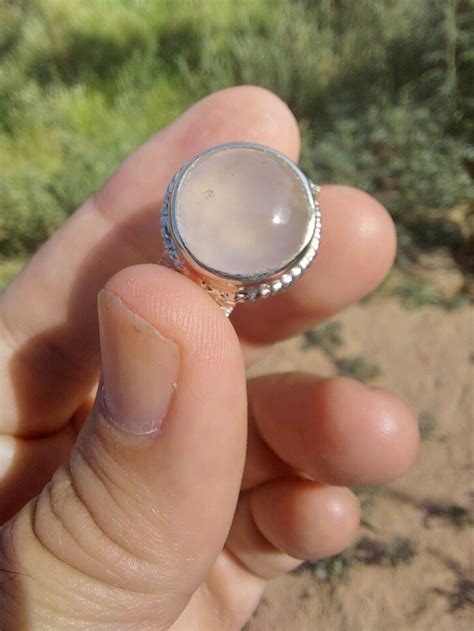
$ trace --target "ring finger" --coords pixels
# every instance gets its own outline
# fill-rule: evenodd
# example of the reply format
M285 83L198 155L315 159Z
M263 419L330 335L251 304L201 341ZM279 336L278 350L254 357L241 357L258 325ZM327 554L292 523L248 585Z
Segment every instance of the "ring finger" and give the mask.
M346 488L329 487L307 480L289 478L274 480L241 495L227 543L229 549L248 570L260 577L267 578L293 570L304 560L315 560L334 555L347 547L351 542L358 528L360 519L360 506L356 497Z

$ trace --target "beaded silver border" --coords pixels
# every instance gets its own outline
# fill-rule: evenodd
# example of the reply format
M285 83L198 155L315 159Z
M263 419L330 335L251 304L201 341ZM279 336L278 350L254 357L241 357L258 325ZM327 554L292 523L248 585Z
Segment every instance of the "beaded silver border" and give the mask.
M229 313L236 302L251 301L272 296L288 288L302 276L316 256L320 245L322 224L321 219L321 210L318 202L319 186L310 181L294 163L282 154L268 147L252 143L239 142L220 145L200 154L182 166L170 180L165 193L161 213L161 231L165 252L162 263L174 268L197 281L206 289ZM242 147L258 149L275 155L289 165L305 182L311 193L314 217L312 234L305 248L289 263L282 269L252 277L232 276L220 273L207 267L195 259L182 242L170 212L182 177L197 160L208 153L232 147Z

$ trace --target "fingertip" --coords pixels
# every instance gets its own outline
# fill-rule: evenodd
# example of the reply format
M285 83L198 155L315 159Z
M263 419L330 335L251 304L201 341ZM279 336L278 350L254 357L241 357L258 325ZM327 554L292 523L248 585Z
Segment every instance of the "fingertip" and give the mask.
M407 404L397 396L381 389L369 387L351 379L338 377L326 381L319 390L319 398L315 404L320 411L321 432L329 444L329 456L325 459L326 473L331 482L343 485L360 486L386 483L399 477L408 471L415 462L419 446L419 433L417 421ZM336 450L338 445L344 453L344 458L337 458Z
M379 389L371 389L374 400L374 417L379 419L375 429L380 436L379 443L386 445L387 458L385 468L384 482L388 482L405 474L415 464L419 450L420 440L419 426L415 414L403 399L391 392Z
M249 383L249 395L254 419L261 437L282 461L317 480L326 484L355 487L387 483L404 474L415 462L419 444L419 431L416 419L409 407L398 396L345 377L318 378L308 373L287 373L256 378Z
M334 259L334 252L338 253L338 267L344 270L351 270L352 288L346 288L346 295L341 293L340 298L346 304L350 299L362 297L377 287L391 268L396 254L396 234L393 221L389 213L375 198L363 191L352 186L334 185L322 186L320 197L321 208L331 209L323 217L327 228L321 243L319 267L328 266Z
M185 350L187 355L200 355L204 358L223 359L242 355L236 333L223 312L214 300L195 283L180 273L160 265L144 264L129 267L121 270L108 280L105 286L107 290L115 294L136 313L167 337L176 341Z
M327 496L327 529L328 537L332 537L331 545L326 552L325 556L329 556L341 552L351 544L359 528L361 519L361 507L358 499L351 490L345 487L326 487L325 489Z
M225 142L244 140L248 142L262 143L281 151L294 160L298 160L300 149L300 133L297 121L287 104L279 97L268 89L255 85L243 85L222 89L204 98L189 110L202 121L205 126L209 126L209 132L214 134L214 128L218 126L225 128L228 138Z
M359 214L360 223L359 232L363 237L378 237L382 235L393 240L393 245L395 245L396 237L393 220L385 207L374 197L361 189L349 185L333 184L325 184L321 189L320 195L322 199L330 200L331 207L336 199L336 205L340 206L344 206Z
M258 487L252 492L251 499L252 514L258 527L262 533L275 547L293 557L300 559L321 559L341 552L351 543L359 527L361 514L359 501L349 489L321 485L312 481L299 479L280 479Z

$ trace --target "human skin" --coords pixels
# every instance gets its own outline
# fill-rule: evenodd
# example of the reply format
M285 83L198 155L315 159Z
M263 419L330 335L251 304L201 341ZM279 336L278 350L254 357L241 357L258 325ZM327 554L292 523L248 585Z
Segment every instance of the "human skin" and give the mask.
M295 568L304 559L317 559L337 553L349 545L359 528L359 502L347 487L385 483L403 474L414 462L418 446L417 423L407 406L394 395L342 378L323 379L311 374L268 375L246 382L245 368L262 356L273 342L299 333L369 293L382 281L393 261L396 245L393 223L384 208L367 194L349 187L323 186L320 199L325 227L320 252L305 276L285 293L260 302L238 306L230 321L208 295L183 275L153 264L160 258L159 207L168 179L184 161L213 145L239 140L269 145L297 161L300 141L297 123L284 103L262 88L246 86L219 91L196 104L124 162L99 192L89 199L41 249L0 299L0 518L0 629L116 629L231 630L241 628L257 605L268 579Z

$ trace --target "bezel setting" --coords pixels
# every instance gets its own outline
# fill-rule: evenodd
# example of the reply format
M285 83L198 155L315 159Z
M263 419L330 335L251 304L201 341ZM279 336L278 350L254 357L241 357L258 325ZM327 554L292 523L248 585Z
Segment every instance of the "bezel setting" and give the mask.
M228 315L237 302L251 301L272 296L288 288L303 275L317 254L321 238L321 210L318 202L319 186L310 181L300 169L288 158L279 152L263 145L241 142L235 142L214 147L200 154L183 165L171 179L165 193L161 213L161 233L165 250L164 256L161 262L181 272L199 284L210 293ZM176 199L186 174L204 158L210 154L232 148L249 148L259 150L278 158L298 176L306 190L311 213L304 242L300 250L292 260L275 269L253 275L230 274L212 269L193 255L182 238L176 220Z

